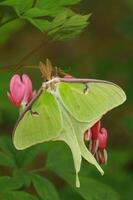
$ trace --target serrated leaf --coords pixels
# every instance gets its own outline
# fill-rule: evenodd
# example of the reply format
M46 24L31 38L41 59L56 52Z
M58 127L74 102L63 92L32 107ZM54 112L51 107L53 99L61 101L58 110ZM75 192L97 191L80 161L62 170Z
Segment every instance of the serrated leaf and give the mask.
M53 29L48 32L48 35L52 36L54 40L61 40L68 39L72 38L81 33L84 28L88 25L88 20L90 16L91 15L87 15L83 16L79 15L66 16L62 15L63 16L56 17L53 21L51 25L51 29Z
M50 29L51 25L51 24L48 20L40 19L31 18L27 18L27 20L42 32L46 32Z
M5 0L0 3L0 5L12 6L16 12L19 18L24 19L28 21L38 29L42 32L45 33L53 39L56 40L63 40L72 38L76 36L81 33L81 32L88 24L88 20L89 16L88 15L84 15L84 16L76 14L69 8L67 6L75 4L79 2L81 0L67 0L69 1L63 0L56 1L54 0L37 0L33 8L32 6L34 2L30 0L26 0L24 4L21 0L15 1L17 0Z
M68 8L66 8L59 6L61 7L55 6L51 8L39 8L35 7L28 10L23 14L23 16L29 18L27 17L34 18L41 17L45 17L45 16L50 18L51 16L51 20L54 16L55 17L61 13L64 13L65 16L65 13L69 13L71 14L74 12Z
M32 174L31 179L36 190L39 196L42 200L58 200L60 199L56 189L54 185L47 179L44 177L42 177L38 175L33 175Z

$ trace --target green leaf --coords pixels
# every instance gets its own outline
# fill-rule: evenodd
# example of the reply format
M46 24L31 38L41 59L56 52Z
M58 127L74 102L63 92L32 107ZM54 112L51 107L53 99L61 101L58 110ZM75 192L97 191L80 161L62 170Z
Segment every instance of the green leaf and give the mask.
M30 173L28 173L23 170L23 172L21 169L17 169L13 171L13 177L17 179L21 180L22 184L23 184L23 188L27 188L30 187L31 184Z
M5 166L14 167L14 163L13 159L4 153L2 152L0 152L0 164L1 166Z
M74 37L80 33L88 24L88 20L90 16L91 15L83 15L85 16L79 15L71 15L70 17L70 13L69 13L65 15L63 13L61 14L55 18L51 24L51 29L53 30L49 30L48 35L52 36L54 40L60 40L69 39Z
M0 5L9 6L13 7L17 13L18 14L20 14L24 12L30 8L31 8L32 4L33 4L33 0L25 0L24 2L21 0L4 0L4 1L0 3Z
M31 195L31 194L25 192L15 191L11 191L13 192L8 192L1 195L0 193L0 195L1 199L6 200L40 200L36 197Z
M80 2L82 0L57 0L59 1L55 0L37 0L36 5L36 7L42 8L49 7L53 7L58 5L59 6L67 6L76 4Z
M5 152L6 157L7 155L8 157L11 161L13 164L14 162L14 166L16 166L16 162L15 157L16 150L13 145L10 138L9 137L5 135L6 136L1 136L0 139L0 149L1 149L4 154Z
M69 172L74 174L74 169L73 162L70 149L66 143L58 142L56 141L47 152L48 156L47 154L47 160L45 168L52 171L56 172L58 174L63 173L65 170L65 172ZM47 145L46 143L45 146ZM58 157L58 161L57 159Z
M24 24L20 19L16 19L12 21L11 22L6 24L1 27L0 28L0 44L4 44L5 43L9 40L13 33L20 29L23 25Z
M84 28L88 25L88 19L90 15L84 15L76 14L69 8L67 7L73 5L79 2L81 0L67 0L69 1L63 0L56 1L54 0L37 0L33 8L33 0L26 0L24 4L23 1L19 0L18 1L14 0L6 0L1 2L0 1L0 5L9 6L13 7L19 18L26 20L29 22L42 32L45 33L54 40L63 40L72 38L76 36L81 33Z
M44 177L42 177L38 175L32 175L32 178L31 176L33 184L39 196L42 200L44 199L45 200L58 200L60 199L56 189L55 187L49 180Z
M64 198L60 198L63 199L73 199L75 198L73 197L78 196L75 199L89 199L87 200L94 199L100 200L103 199L102 196L105 196L105 199L119 199L118 196L118 194L109 186L107 184L109 184L109 182L108 180L105 186L105 184L104 184L91 178L90 175L90 171L89 169L87 174L87 168L86 171L85 176L83 176L84 172L84 168L82 168L80 178L81 183L81 187L77 189L75 188L73 183L75 178L74 173L74 171L71 165L72 164L72 160L70 154L70 153L64 144L58 143L48 152L48 157L46 165L46 168L54 172L66 181L75 191L75 193L74 192L73 190L69 188L64 191L66 193L63 195L62 193L61 197L63 196ZM116 174L114 177L113 175L113 171L111 176L113 179L112 186L113 188L115 179L114 181ZM110 176L109 174L111 169L110 168L108 172L106 172L107 175ZM104 180L105 182L106 177L102 178L101 176L101 182L103 178ZM75 194L77 191L78 194L77 195ZM65 198L66 195L69 198ZM118 183L118 179L116 184L117 185ZM58 161L57 163L57 159L58 157ZM98 179L99 181L99 176ZM78 195L79 193L79 197Z
M81 176L80 179L81 183L81 187L77 189L77 188L74 187L72 183L74 178L74 175L66 173L65 175L65 172L63 176L71 186L75 189L78 194L80 194L83 199L87 200L94 199L99 200L103 199L110 200L118 200L119 198L119 196L117 192L116 192L110 187L93 179L89 177L87 177Z
M51 23L47 20L41 19L27 18L27 20L42 32L45 32L49 30L51 26Z
M0 148L2 151L0 153L0 165L6 166L13 167L18 169L18 167L21 168L25 167L27 165L41 152L42 152L42 148L41 145L37 145L33 147L29 148L25 150L21 151L16 150L12 143L12 141L10 137L6 136L1 136L0 139Z
M75 191L73 191L75 190L70 187L68 186L66 187L62 190L60 192L61 200L70 200L68 199L73 200L84 200L84 198L83 198Z
M72 14L73 12L73 11L67 8L65 8L57 5L53 7L49 7L45 6L44 8L39 8L35 7L30 9L26 11L23 15L26 19L26 17L29 18L29 17L32 18L42 17L47 16L45 17L49 16L49 17L52 21L52 17L53 18L60 14L60 13L64 13L65 16L65 13L69 13Z
M13 178L6 176L2 176L4 177L0 177L0 193L6 193L7 191L14 190L21 188L23 185L23 183L20 178L14 177Z

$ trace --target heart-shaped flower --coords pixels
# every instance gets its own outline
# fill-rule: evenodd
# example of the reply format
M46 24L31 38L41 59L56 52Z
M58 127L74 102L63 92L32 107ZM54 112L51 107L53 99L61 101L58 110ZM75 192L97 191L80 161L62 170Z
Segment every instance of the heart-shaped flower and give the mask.
M33 93L32 88L32 83L28 75L24 74L22 76L22 80L21 77L17 74L16 74L11 78L10 83L10 92L7 93L9 100L13 105L19 107L23 107L23 108L30 102L32 98L35 94L35 90Z

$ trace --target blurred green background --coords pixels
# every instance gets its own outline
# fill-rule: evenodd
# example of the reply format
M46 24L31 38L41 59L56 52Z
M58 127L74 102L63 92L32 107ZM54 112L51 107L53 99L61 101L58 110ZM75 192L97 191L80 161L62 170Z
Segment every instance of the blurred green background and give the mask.
M93 177L101 182L105 183L110 186L119 193L121 199L128 200L133 198L133 0L116 0L108 1L84 0L82 3L74 8L81 13L87 13L88 11L92 13L89 26L86 29L78 38L64 42L52 42L48 45L45 46L33 55L25 64L27 66L31 65L38 66L39 61L45 61L47 57L52 61L53 66L57 66L76 77L98 78L112 81L121 86L125 91L127 95L127 99L126 103L110 112L103 117L103 126L108 129L108 145L107 149L108 153L108 163L105 167L105 176L102 177L98 174L96 174L95 169L91 169L92 173L89 172L89 176ZM37 46L44 37L38 30L31 25L23 22L20 24L15 21L3 26L2 30L0 33L0 67L12 66L12 65L17 63L24 55L36 46ZM0 135L7 134L11 136L13 127L18 116L18 112L16 108L12 107L9 103L6 95L9 87L9 82L13 72L0 72ZM28 73L33 81L35 89L38 89L41 83L40 73L38 69L24 68L18 71L18 73ZM72 193L67 192L69 199L78 199L78 197L73 197ZM62 195L62 199L68 199ZM86 167L83 171L87 170Z

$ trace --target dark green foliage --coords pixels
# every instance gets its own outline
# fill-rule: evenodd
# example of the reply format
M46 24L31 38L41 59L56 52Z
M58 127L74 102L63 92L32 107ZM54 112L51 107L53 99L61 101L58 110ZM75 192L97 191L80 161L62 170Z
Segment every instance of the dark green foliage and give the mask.
M45 199L48 200L58 200L60 199L57 191L53 184L47 179L44 177L42 177L38 175L32 175L31 179L36 190L39 196L42 200L44 199L45 200Z
M0 4L2 6L7 6L12 7L14 11L13 15L15 16L9 18L9 20L13 21L17 19L24 20L29 22L42 32L47 34L49 36L54 40L63 40L72 38L80 34L83 29L88 25L88 19L90 15L81 15L76 13L69 8L69 6L76 4L81 0L61 0L57 1L53 0L39 0L34 2L33 0L25 0L25 3L21 0L3 0ZM8 33L12 31L11 26L10 30L8 27L7 31ZM1 26L6 20L2 20L1 24L0 25ZM1 33L1 29L0 27L0 31Z
M7 137L0 137L0 141L1 151L3 154L3 156L8 156L7 165L3 157L0 157L0 161L1 165L6 166L8 165L12 172L10 177L6 176L0 177L0 197L7 200L11 198L13 200L19 199L34 200L40 199L45 200L59 200L63 194L63 190L60 195L60 193L50 180L44 176L36 175L36 173L43 171L47 174L48 173L54 173L61 177L64 181L63 186L65 194L69 192L67 188L74 188L72 189L68 189L74 191L67 195L71 196L72 195L76 197L82 197L78 199L83 199L87 200L92 199L96 199L101 200L101 198L111 199L113 200L117 200L118 194L112 190L112 188L89 177L84 177L86 176L81 175L81 188L77 189L74 185L75 180L75 176L73 168L73 164L70 152L66 146L59 143L55 143L50 145L46 144L36 146L28 149L24 151L16 151L12 144L11 140ZM39 169L31 170L27 168L30 163L35 157L41 153L45 156L47 151L47 158L46 165L43 164ZM31 185L36 190L36 194L34 197L30 194L26 192L26 188L31 188ZM55 156L58 154L58 162ZM9 162L8 160L13 161Z

